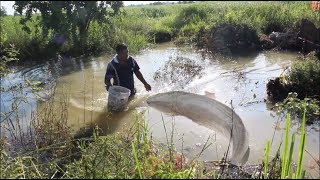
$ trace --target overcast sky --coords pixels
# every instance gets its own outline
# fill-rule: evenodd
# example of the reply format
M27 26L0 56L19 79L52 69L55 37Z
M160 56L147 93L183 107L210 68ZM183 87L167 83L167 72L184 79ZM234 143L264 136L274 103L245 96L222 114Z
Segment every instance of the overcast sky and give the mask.
M13 15L14 11L13 7L12 6L14 5L14 1L0 1L0 6L4 6L6 10L8 15ZM141 4L149 4L154 2L158 2L156 1L123 1L125 6L131 5L134 4L134 5ZM162 2L168 2L166 1L159 1ZM169 1L172 2L178 2L176 1Z

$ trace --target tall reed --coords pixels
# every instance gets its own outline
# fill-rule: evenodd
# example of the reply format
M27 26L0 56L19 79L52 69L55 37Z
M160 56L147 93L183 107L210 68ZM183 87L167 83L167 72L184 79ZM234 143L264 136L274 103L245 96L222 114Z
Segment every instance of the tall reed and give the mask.
M306 108L304 105L304 111L302 121L300 128L300 142L298 154L297 167L295 172L292 172L293 170L294 165L293 160L294 149L295 139L295 134L293 133L291 137L290 148L289 150L289 130L291 126L290 120L291 122L290 114L287 114L286 117L285 129L284 138L284 146L280 161L282 166L278 167L281 169L279 176L282 179L292 178L299 179L303 179L305 176L305 169L304 171L302 170L303 166L304 155L305 147L306 136L305 131L305 124L306 120L305 119ZM268 158L270 151L270 142L268 139L267 144L265 149L263 165L264 166L263 175L264 179L269 178L273 178L268 175L269 174L273 174L275 173L271 171L276 171L275 167L275 164L272 165L270 170L268 167L269 163ZM306 106L306 101L305 104ZM273 175L276 176L278 175Z

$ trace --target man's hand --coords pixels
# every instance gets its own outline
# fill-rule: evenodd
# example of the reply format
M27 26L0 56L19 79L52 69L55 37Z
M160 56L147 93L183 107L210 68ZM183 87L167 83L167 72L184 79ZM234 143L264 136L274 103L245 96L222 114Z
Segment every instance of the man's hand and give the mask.
M139 70L137 70L134 72L136 76L144 85L147 91L150 91L151 90L151 86L147 83L143 77L143 76Z
M147 83L144 84L144 85L147 91L150 91L151 90L151 86Z

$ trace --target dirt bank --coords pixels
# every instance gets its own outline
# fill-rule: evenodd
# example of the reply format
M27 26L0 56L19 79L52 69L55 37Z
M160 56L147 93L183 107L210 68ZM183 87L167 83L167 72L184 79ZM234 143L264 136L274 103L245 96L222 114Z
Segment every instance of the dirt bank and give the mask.
M231 56L238 55L245 52L264 50L290 50L299 51L304 54L307 54L312 51L316 51L318 59L320 56L320 28L317 28L313 23L306 19L303 19L286 32L278 31L283 29L271 24L263 31L268 34L259 34L252 28L246 25L233 24L229 23L223 23L214 27L208 31L200 30L198 35L197 44L199 48L203 48L213 53L221 54L225 56Z

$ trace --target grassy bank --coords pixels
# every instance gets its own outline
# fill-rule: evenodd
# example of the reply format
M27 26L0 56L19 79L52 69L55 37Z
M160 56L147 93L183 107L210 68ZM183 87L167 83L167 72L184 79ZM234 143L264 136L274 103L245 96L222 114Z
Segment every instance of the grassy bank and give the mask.
M12 43L20 53L19 59L26 61L30 61L41 60L46 61L54 57L57 53L72 56L79 56L85 54L98 54L102 52L112 52L116 43L121 42L126 42L129 46L132 53L136 53L143 48L147 47L151 43L155 43L173 40L177 42L195 42L197 35L202 28L208 30L218 25L225 22L237 24L245 24L257 31L257 33L269 33L273 30L278 31L283 31L292 27L303 18L307 18L319 27L320 23L318 14L310 10L309 2L198 2L190 4L156 5L143 6L139 7L123 7L125 13L119 16L116 16L110 19L111 23L105 23L101 25L97 23L91 23L88 31L88 35L82 44L77 44L71 39L67 39L62 46L57 46L52 43L54 32L50 32L47 38L42 37L42 28L38 25L40 17L34 16L33 21L28 24L31 30L30 35L23 31L19 21L21 17L17 16L11 16L1 17L1 40L2 47L7 47Z
M277 103L276 106L280 112L285 113L289 113L294 116L298 116L300 119L303 112L304 101L307 101L306 110L307 124L311 124L315 122L320 120L320 114L319 110L320 104L320 93L319 89L320 79L320 62L313 51L306 56L300 58L292 64L291 68L283 72L280 76L273 80L270 80L267 84L267 91L269 96L273 101Z

